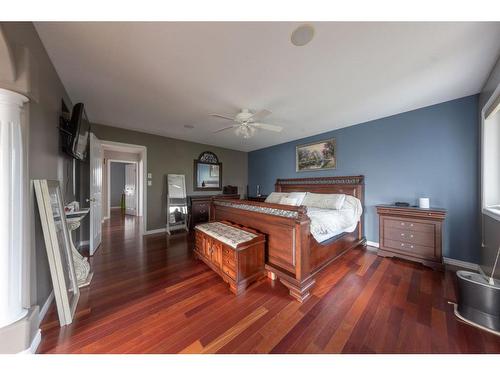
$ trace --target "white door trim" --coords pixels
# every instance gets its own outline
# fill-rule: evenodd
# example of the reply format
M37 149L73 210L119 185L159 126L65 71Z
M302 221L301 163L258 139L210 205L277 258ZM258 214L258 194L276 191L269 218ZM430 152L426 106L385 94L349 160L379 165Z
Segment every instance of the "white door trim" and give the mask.
M139 211L142 215L143 219L143 228L141 228L141 235L147 232L147 164L147 147L142 145L131 144L111 141L101 140L101 145L106 146L110 146L119 149L123 152L130 152L135 153L140 155L139 168L139 175L142 175L142 179L139 180L139 186L140 194L142 194L142 200L139 205Z

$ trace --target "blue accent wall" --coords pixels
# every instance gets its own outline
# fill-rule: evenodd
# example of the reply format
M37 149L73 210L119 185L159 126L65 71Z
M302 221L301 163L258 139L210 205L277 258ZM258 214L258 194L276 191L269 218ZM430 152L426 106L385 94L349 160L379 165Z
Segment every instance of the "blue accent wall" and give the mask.
M444 256L475 263L479 261L480 240L479 227L478 159L479 155L478 96L474 95L451 101L298 140L250 152L248 159L250 195L255 195L257 184L261 185L262 195L274 191L274 184L277 178L358 175L365 175L365 235L368 241L378 242L378 219L374 205L405 201L416 205L419 197L431 197L431 206L446 208L448 212L444 232ZM306 172L295 172L295 149L296 145L322 140L335 136L337 147L337 168L333 170Z

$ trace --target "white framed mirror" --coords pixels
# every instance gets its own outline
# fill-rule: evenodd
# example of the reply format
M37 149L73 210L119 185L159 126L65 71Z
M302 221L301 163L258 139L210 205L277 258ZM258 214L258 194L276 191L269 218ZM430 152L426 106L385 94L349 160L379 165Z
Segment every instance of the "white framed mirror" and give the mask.
M58 181L48 180L34 180L34 187L38 205L39 214L45 242L58 314L61 327L72 323L73 318L80 295L72 254L70 233L67 224L59 183Z
M187 219L188 219L186 186L185 183L185 176L180 174L168 174L167 177L167 233L170 234L174 230L184 230L188 231Z

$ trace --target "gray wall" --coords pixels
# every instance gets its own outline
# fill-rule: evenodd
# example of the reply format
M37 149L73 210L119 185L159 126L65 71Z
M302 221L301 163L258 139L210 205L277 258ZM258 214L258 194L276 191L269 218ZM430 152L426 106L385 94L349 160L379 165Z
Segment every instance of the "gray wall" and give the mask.
M124 190L125 184L125 169L126 163L112 162L110 166L110 207L120 207L122 194Z
M430 197L432 206L446 208L448 212L444 232L444 256L451 258L478 263L480 239L477 211L479 206L477 173L478 161L478 128L477 111L478 97L475 95L333 131L256 151L249 153L249 189L254 194L256 185L260 184L265 195L274 190L274 183L277 178L359 175L365 175L365 235L369 241L378 242L378 220L375 205L406 201L416 205L418 197ZM336 137L337 147L337 170L332 170L296 173L295 168L295 146L325 139Z
M64 197L67 202L74 200L72 181L71 177L72 159L64 155L61 151L58 127L58 121L61 109L61 100L64 99L67 105L71 108L71 102L46 52L32 23L26 22L6 22L1 24L9 42L15 45L26 47L31 55L32 60L36 65L35 69L37 73L33 83L38 93L38 102L32 101L27 105L29 116L29 173L30 179L51 179L60 181ZM35 255L35 261L31 263L31 299L33 304L43 305L52 290L52 286L43 235L40 225L37 207L32 196L34 219L35 217L34 232L32 239Z
M487 216L482 214L482 208L480 205L478 213L480 215L482 224L482 240L484 247L481 248L480 257L480 263L482 270L489 275L492 270L498 248L500 245L500 223L497 221ZM480 94L479 101L479 112L481 112L483 108L494 92L500 83L500 58L493 69ZM500 266L499 266L495 275L496 278L500 278ZM478 179L481 180L479 173Z
M166 227L166 174L185 174L188 195L218 194L222 192L193 192L193 160L198 158L199 154L204 151L213 151L222 163L223 178L222 185L238 185L240 195L245 195L247 182L247 153L196 143L149 134L113 127L93 123L92 130L97 137L103 140L146 146L147 150L147 172L152 173L152 186L147 186L147 229L152 230Z

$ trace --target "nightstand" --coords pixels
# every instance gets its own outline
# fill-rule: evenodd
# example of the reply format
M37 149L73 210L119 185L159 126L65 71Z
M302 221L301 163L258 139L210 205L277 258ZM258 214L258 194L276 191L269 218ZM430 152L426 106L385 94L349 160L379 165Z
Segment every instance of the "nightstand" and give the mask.
M446 215L446 210L438 208L423 209L416 207L400 207L389 205L378 205L377 212L379 216L379 248L378 255L388 257L397 257L421 263L434 269L442 269L442 231L443 225Z

